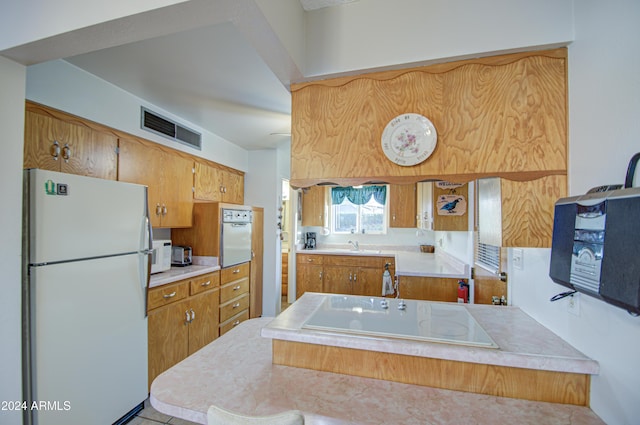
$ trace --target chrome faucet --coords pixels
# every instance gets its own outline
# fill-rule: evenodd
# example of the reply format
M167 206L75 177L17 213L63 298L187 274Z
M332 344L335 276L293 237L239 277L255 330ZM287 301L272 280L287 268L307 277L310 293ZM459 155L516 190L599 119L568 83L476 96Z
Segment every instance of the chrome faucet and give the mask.
M353 247L355 251L359 250L359 245L358 241L353 241L349 240L348 243L352 244Z

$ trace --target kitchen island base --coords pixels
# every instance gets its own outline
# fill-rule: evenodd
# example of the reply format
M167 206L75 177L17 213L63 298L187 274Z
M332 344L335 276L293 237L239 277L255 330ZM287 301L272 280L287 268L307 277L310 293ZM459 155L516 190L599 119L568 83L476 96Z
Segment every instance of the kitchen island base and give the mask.
M588 406L589 400L590 374L583 374L518 368L389 353L273 339L273 364L297 367L315 370L431 387L521 399Z

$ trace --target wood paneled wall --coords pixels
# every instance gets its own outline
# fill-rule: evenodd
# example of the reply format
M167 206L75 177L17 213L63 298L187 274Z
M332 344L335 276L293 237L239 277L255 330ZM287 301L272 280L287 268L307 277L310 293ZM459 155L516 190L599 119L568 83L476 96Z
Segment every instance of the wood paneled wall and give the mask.
M498 176L513 180L525 181L550 175L567 175L567 51L562 49L505 55L297 84L291 85L292 97L291 185L304 188L320 183L347 185L378 181L393 183L409 183L429 179L463 182L482 177ZM431 119L438 133L437 147L431 156L420 164L409 167L394 164L385 157L381 144L381 135L389 120L404 113L418 113Z

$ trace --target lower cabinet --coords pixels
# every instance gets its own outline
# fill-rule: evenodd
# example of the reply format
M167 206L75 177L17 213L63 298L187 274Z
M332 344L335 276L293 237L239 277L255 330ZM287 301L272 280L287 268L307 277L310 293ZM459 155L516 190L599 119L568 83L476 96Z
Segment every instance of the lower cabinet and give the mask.
M296 285L296 293L299 298L305 291L370 296L381 296L382 284L382 278L385 264L390 264L390 271L393 276L394 258L371 256L350 256L307 254L299 254L297 258Z
M220 291L220 272L214 272L150 289L148 293L148 380L149 386L158 375L217 338L218 334Z
M220 336L232 329L244 321L249 319L250 291L250 263L245 263L227 268L221 269L220 304L220 319L219 332Z
M450 302L457 302L458 279L450 278L424 277L416 276L398 276L400 298L420 300Z

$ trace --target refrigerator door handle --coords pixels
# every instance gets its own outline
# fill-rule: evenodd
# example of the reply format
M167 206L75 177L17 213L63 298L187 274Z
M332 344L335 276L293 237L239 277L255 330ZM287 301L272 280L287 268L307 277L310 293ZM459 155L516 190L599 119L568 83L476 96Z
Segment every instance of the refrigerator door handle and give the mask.
M152 248L152 229L150 220L148 216L148 208L145 208L146 215L142 218L141 235L141 248L139 256L140 260L139 262L140 282L144 291L144 316L147 317L148 290L149 290L150 276L152 256L153 251Z

